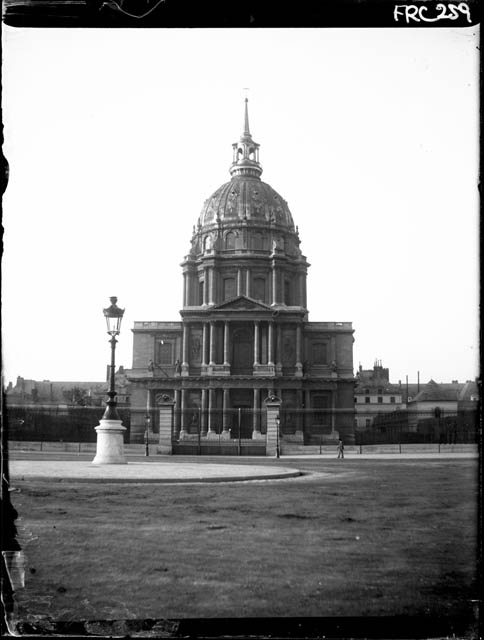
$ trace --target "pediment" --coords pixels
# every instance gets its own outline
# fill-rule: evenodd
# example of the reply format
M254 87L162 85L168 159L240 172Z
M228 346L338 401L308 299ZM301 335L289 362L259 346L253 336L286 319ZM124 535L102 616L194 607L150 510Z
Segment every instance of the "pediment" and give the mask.
M245 296L239 296L234 298L212 308L215 310L249 310L270 311L271 309L268 305L254 300Z

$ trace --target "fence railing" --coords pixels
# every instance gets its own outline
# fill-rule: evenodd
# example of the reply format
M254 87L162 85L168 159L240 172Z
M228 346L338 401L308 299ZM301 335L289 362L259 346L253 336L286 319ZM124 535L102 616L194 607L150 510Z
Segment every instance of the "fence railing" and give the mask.
M85 407L67 406L37 407L33 405L27 405L13 406L6 406L4 413L5 417L4 424L8 440L16 441L73 442L71 443L86 442L95 443L97 435L95 429L104 413L105 407ZM129 442L131 417L129 409L118 407L118 412L123 425L126 429L125 436L125 442Z
M443 410L419 412L404 409L384 413L376 411L361 411L319 408L310 409L287 407L283 405L280 412L279 434L286 443L293 442L308 445L324 444L326 440L338 437L358 445L413 443L444 444L475 443L479 441L480 425L478 409L461 409L451 412ZM96 443L96 428L104 412L104 407L82 407L68 406L38 407L34 405L6 406L4 423L7 438L12 441ZM172 442L191 443L224 442L228 448L230 443L248 441L264 440L267 432L267 414L265 409L255 410L249 407L205 409L191 408L173 410ZM117 407L125 431L125 443L129 443L131 426L137 424L146 425L154 440L159 430L159 413L158 409L129 408Z

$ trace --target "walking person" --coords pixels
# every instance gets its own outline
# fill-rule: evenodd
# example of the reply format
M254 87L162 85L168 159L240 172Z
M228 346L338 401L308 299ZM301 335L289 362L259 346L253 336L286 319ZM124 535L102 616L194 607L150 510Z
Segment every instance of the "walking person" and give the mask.
M338 450L338 459L344 459L344 444L342 439L339 439Z

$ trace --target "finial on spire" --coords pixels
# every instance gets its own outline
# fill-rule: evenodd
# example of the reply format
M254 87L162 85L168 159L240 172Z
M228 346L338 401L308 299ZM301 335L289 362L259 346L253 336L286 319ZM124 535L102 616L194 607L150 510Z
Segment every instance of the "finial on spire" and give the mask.
M244 126L244 131L243 135L246 136L250 136L249 122L248 115L248 98L247 94L248 88L244 88L245 93L246 91L245 98L245 105Z
M248 108L248 98L246 93L245 102L244 125L244 130L238 142L233 144L233 162L229 172L233 176L237 176L241 175L259 178L262 172L262 168L259 163L259 144L255 142L252 138L249 127ZM248 88L243 89L247 92Z

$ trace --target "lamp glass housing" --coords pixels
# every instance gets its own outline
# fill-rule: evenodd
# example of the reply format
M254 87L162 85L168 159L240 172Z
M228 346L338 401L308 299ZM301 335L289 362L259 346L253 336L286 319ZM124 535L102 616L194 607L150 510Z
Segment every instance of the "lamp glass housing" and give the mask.
M111 306L103 310L107 325L107 331L112 337L120 334L121 324L124 313L124 309L121 309L116 305L117 299L116 297L110 297Z

